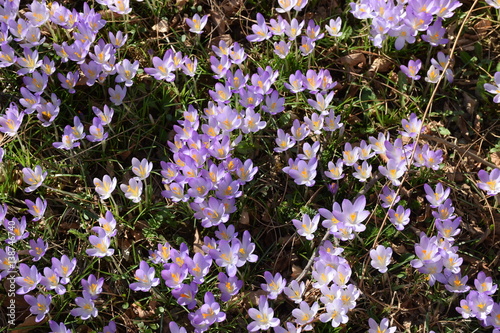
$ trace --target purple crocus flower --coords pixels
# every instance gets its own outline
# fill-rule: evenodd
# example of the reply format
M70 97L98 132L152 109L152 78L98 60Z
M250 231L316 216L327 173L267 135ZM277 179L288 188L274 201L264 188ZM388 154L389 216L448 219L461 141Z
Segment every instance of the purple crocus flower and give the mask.
M332 327L337 327L343 324L347 323L348 319L347 312L347 308L344 307L341 299L335 299L334 301L326 304L326 312L321 314L319 318L321 322L327 322L331 320Z
M109 9L114 12L118 14L124 15L128 14L133 10L130 6L130 1L128 0L112 0L114 1L109 1L108 6Z
M240 242L229 242L224 240L220 240L218 249L211 249L209 252L210 256L214 259L217 265L221 267L225 267L229 277L235 276L238 267L243 265L239 261L238 254L240 247Z
M131 200L135 203L137 203L141 201L141 196L143 188L143 183L138 178L134 177L130 179L129 180L129 185L123 184L120 185L120 189L124 192L126 198L130 199Z
M456 293L464 293L469 291L471 287L466 285L466 284L468 280L468 276L466 276L462 277L460 272L456 273L453 273L449 275L446 282L445 287L449 292Z
M394 159L389 159L386 166L379 166L378 169L381 174L391 181L393 186L399 186L401 183L400 178L403 176L407 169L406 166L406 162Z
M409 119L404 119L402 120L402 124L404 131L400 132L402 136L406 137L415 138L423 129L421 120L419 120L415 113L411 113Z
M301 31L305 23L304 21L303 21L299 23L297 19L293 18L289 24L287 20L284 23L285 27L284 31L291 41L295 40L301 33Z
M93 181L95 186L95 190L100 197L101 200L105 200L109 198L116 187L117 181L116 177L112 177L114 178L112 180L109 175L104 175L102 182L100 179L96 178L95 177Z
M62 48L65 54L68 59L75 62L80 65L84 63L87 55L90 49L91 43L89 40L83 41L79 40L75 40L75 41L71 46L66 44L66 42L62 43Z
M8 67L14 64L17 60L17 56L15 55L15 51L9 44L5 43L0 46L0 68L3 68Z
M498 286L494 283L491 277L487 277L485 273L486 272L480 271L477 276L477 277L474 281L474 285L476 288L478 292L487 294L488 295L494 295L496 291Z
M316 261L313 267L312 274L312 278L316 281L313 283L313 287L319 289L324 285L326 285L330 284L333 280L336 273L335 269L334 268L324 264L325 263L321 260L317 260L319 261Z
M299 160L296 166L296 169L294 168L289 169L288 172L289 176L293 178L295 183L299 185L304 185L309 187L314 186L315 182L314 178L315 178L317 173L316 170L318 162L317 158L313 158L308 161Z
M339 221L343 222L346 227L352 228L353 231L357 232L361 232L365 230L366 226L362 223L370 214L369 210L365 210L366 201L366 197L364 195L360 195L353 203L347 199L342 200L342 213L334 211L332 212Z
M19 99L19 103L26 109L20 114L29 114L33 113L36 109L36 107L40 104L41 98L41 97L32 93L27 89L25 87L21 87L20 91L23 97L23 98ZM11 104L11 107L16 105L15 104Z
M282 36L284 32L285 26L285 19L279 15L278 15L276 21L275 19L271 19L270 22L271 27L270 28L271 33L275 36Z
M445 269L444 270L445 275L454 274L460 273L461 267L460 267L463 262L463 258L459 257L460 256L456 253L449 251L443 250L442 253L443 264Z
M71 333L71 330L66 327L64 323L56 323L55 321L51 320L50 319L49 324L51 331L48 333Z
M436 185L436 190L434 191L429 184L424 184L424 189L426 194L426 198L432 208L436 208L444 202L448 197L450 193L451 189L449 188L444 188L441 182Z
M83 320L87 320L91 317L97 317L98 311L91 296L87 292L83 292L83 297L76 297L75 302L78 307L71 310L70 314L73 316L78 317Z
M24 296L25 301L31 306L30 309L31 314L36 315L35 322L39 322L45 318L45 316L49 311L50 303L51 305L52 296L50 295L45 296L40 294L36 297L29 295Z
M37 27L39 27L49 20L50 16L50 12L45 3L42 3L35 1L28 5L28 6L30 10L24 14L29 20L32 26Z
M368 162L367 161L363 161L362 165L354 164L353 166L356 171L352 174L355 178L359 179L360 182L366 182L371 176L372 166L368 164Z
M339 158L335 164L333 161L329 161L327 166L329 171L325 171L325 175L333 180L338 180L343 178L344 177L343 170L344 161L343 160Z
M425 81L431 83L437 83L439 80L441 76L441 71L433 65L432 64L429 68L429 69L425 78Z
M20 240L27 238L29 236L29 232L26 229L26 217L22 216L20 221L15 216L9 221L4 219L3 223L5 228L9 231L9 237L4 241L10 245L15 243Z
M153 163L144 158L140 161L136 158L132 158L132 171L139 179L143 180L149 177L151 171L153 167Z
M286 285L286 280L282 278L281 274L277 273L273 276L270 272L266 271L264 273L264 277L266 281L266 283L260 285L263 290L267 292L268 292L267 298L273 300L277 298L279 294L281 294L283 290Z
M387 266L390 262L393 253L392 248L388 247L386 249L383 245L378 245L376 249L374 249L370 250L371 264L371 266L377 269L380 273L384 273L388 270Z
M162 59L158 57L153 57L152 61L154 67L152 68L148 67L143 70L148 74L152 76L157 80L164 80L168 82L171 82L175 80L175 74L173 73L175 70L175 66L172 59L173 54L173 50L167 50L164 55Z
M166 286L174 289L182 287L182 283L188 274L188 267L181 267L174 263L164 265L165 269L161 271L161 276L165 281Z
M110 321L108 325L104 327L103 326L103 331L98 333L116 333L116 323L114 321ZM170 331L173 333L175 333L172 330Z
M402 65L400 67L401 71L408 77L413 80L418 80L422 77L421 76L416 74L421 70L422 63L421 60L417 59L418 60L410 60L408 64L408 66Z
M370 328L367 333L377 333L381 332L386 333L393 333L396 331L396 327L389 327L389 319L387 318L383 318L380 323L380 326L374 319L370 318L369 317L369 321L368 321Z
M98 229L98 236L92 235L89 237L89 241L93 246L93 248L87 249L86 252L89 256L101 257L110 256L114 254L114 249L109 248L111 241L104 229Z
M278 0L278 5L279 3L280 8L276 8L276 12L281 13L290 12L297 3L297 0Z
M432 46L436 46L441 45L448 43L449 40L447 38L443 38L444 34L446 33L446 29L442 26L442 20L441 18L437 18L434 23L434 24L430 26L427 30L426 34L422 35L421 38Z
M6 110L4 116L0 116L0 132L12 137L16 135L22 122L24 116L24 112L19 112L17 105L15 103L11 103L9 107Z
M302 91L305 90L305 86L303 82L305 81L305 78L301 71L297 70L295 73L290 75L289 78L289 82L291 83L284 82L284 86L293 93L297 93Z
M31 239L29 243L31 248L28 253L33 257L33 261L37 261L41 259L45 253L48 247L48 245L42 238L38 238L35 242L35 240Z
M315 71L311 69L306 72L305 78L303 79L303 83L304 87L310 91L312 93L316 93L321 86L322 82L322 77Z
M289 53L291 45L291 42L279 41L281 42L276 42L272 45L274 45L274 52L279 58L283 59L287 58L286 57Z
M317 229L319 221L320 216L321 215L317 214L311 219L308 214L304 214L302 220L302 221L294 219L293 218L292 222L296 228L299 235L306 237L307 240L310 240L314 239L314 233Z
M126 86L122 87L119 85L115 85L114 89L110 87L108 90L110 100L114 105L118 106L122 104L127 92L127 88Z
M99 234L100 230L105 230L104 231L108 237L113 237L115 236L117 232L116 227L116 221L113 215L110 211L106 211L105 216L103 219L102 217L98 219L99 226L92 228L92 232L93 231Z
M439 249L436 243L437 238L436 236L429 238L423 233L421 233L419 243L415 243L415 253L419 259L413 259L410 263L413 267L418 269L428 264L442 261L441 260L441 256L439 252Z
M477 291L473 290L468 295L466 298L469 304L472 313L477 319L481 320L485 320L492 310L495 303L492 297L484 293L481 293Z
M88 293L91 299L97 299L102 291L102 287L104 282L104 278L102 277L98 279L92 274L90 274L87 280L83 279L81 281L84 293Z
M187 333L186 329L183 327L181 327L176 323L172 321L172 322L169 323L169 328L171 333Z
M488 92L496 95L495 96L492 101L495 103L500 103L500 72L496 72L494 75L494 84L488 83L484 84L484 89Z
M108 64L110 60L113 56L115 52L115 50L112 44L110 44L106 43L103 39L99 39L98 43L94 45L94 51L93 53L89 53L90 58L97 63L104 67L107 67L106 70L111 70L111 69Z
M130 284L130 289L137 291L149 292L151 288L156 286L160 283L159 278L155 278L155 271L154 267L150 267L145 261L141 261L139 267L136 271L134 275L135 280L138 281Z
M190 284L183 284L180 288L172 289L172 294L177 300L178 304L185 306L191 310L197 305L196 295L198 291L198 285L192 281Z
M36 266L34 265L30 267L22 262L19 266L19 270L20 276L15 278L15 283L21 287L15 292L20 295L26 294L31 291L35 289L40 282L42 276L38 271Z
M311 330L313 325L309 325L315 318L316 314L319 309L319 304L315 301L310 307L307 302L303 301L299 304L299 309L292 310L292 314L295 318L295 322L300 325L305 325L304 330Z
M95 82L99 79L100 76L103 71L103 66L99 63L96 62L92 60L91 62L85 63L85 62L80 65L80 69L82 70L86 85L91 86L93 86Z
M77 262L76 258L74 258L70 260L67 255L63 255L60 260L56 258L52 258L52 268L61 279L61 283L64 284L68 284L69 280L69 277L76 267L76 262Z
M500 193L500 169L496 168L489 173L484 170L479 170L478 175L479 180L477 183L478 187L483 190L486 191L487 195L491 195L492 196Z
M286 133L280 128L277 132L277 136L276 140L275 140L278 147L275 147L274 150L276 152L282 152L287 150L295 145L295 139L290 136L290 134Z
M41 66L43 62L42 60L38 60L38 51L27 48L24 48L23 53L23 57L19 57L17 58L17 62L22 68L16 72L19 75L25 75L29 73L33 73L35 70Z
M189 31L196 34L201 34L203 29L206 24L208 20L208 15L204 15L204 16L200 18L199 14L195 14L192 19L186 18L186 24L190 27Z
M314 50L315 46L316 45L314 40L308 37L304 36L301 39L301 43L299 49L301 51L301 55L305 57L306 56L310 54Z
M226 74L226 73L230 68L232 63L230 61L228 56L227 55L223 55L220 59L213 56L210 57L210 62L212 71L215 73L214 78L217 79L223 78Z
M41 277L40 284L41 284L48 290L55 290L58 295L62 295L66 292L66 288L61 284L60 283L60 278L54 271L54 270L48 267L45 267L43 273L44 271L44 275Z
M0 248L0 279L4 278L5 277L10 274L15 267L17 267L17 263L19 260L17 252L12 248L7 248L7 251L2 248Z
M444 239L450 241L454 241L454 237L458 235L460 231L459 227L461 222L461 219L462 218L458 217L454 219L449 219L441 221L442 220L436 220L435 222L436 228L438 231L438 235Z
M70 150L72 149L80 146L80 142L77 142L75 136L71 133L67 134L63 134L62 139L61 137L61 142L55 142L52 144L54 148L59 149ZM71 127L68 125L69 130L67 131L71 131Z
M266 24L265 18L264 17L261 13L257 13L256 17L257 19L257 24L252 25L252 31L255 33L247 36L247 40L250 42L258 42L263 41L272 37L272 33L269 30Z
M94 106L93 105L92 110L96 116L97 117L101 120L101 125L106 126L110 124L113 116L114 114L114 110L106 105L104 105L103 110L100 109Z
M26 206L27 204L28 212L34 217L33 221L39 221L43 216L47 207L47 202L44 198L43 200L40 198L36 198L35 202L32 201L28 199L25 200Z
M204 296L204 303L197 312L206 324L211 325L216 322L218 323L224 321L226 317L226 314L220 310L220 304L215 301L214 296L211 292L207 292Z
M264 331L269 329L269 328L278 326L280 322L279 318L274 318L274 310L269 307L267 298L264 296L260 296L258 306L258 310L254 308L250 308L248 311L249 316L254 320L249 324L247 326L248 331L253 332L260 330Z
M186 258L186 264L188 268L190 274L194 277L193 282L197 284L200 284L204 282L204 277L209 273L212 262L212 258L208 255L203 255L200 253L195 253L192 258Z
M309 127L307 123L302 123L297 119L295 119L292 124L292 126L290 129L291 134L294 141L301 141L305 139L310 133L310 131ZM278 131L279 133L279 128Z
M89 134L85 138L91 142L99 142L104 140L108 137L108 133L104 131L104 128L101 119L97 117L94 117L93 120L92 124L89 128Z
M230 300L232 296L236 295L243 286L243 280L238 280L237 276L229 277L223 272L220 272L218 275L219 282L218 287L221 292L221 301L226 302Z
M322 226L328 229L329 229L330 233L338 232L339 228L339 223L342 227L344 225L343 224L335 215L341 214L342 212L341 206L336 202L334 202L332 206L332 211L330 211L324 208L319 208L318 212L322 217L326 219L322 222Z
M296 280L292 280L289 285L284 287L283 291L285 295L297 304L299 304L302 300L302 296L305 290L305 283L300 281L300 285Z
M117 31L116 35L115 33L114 35L111 31L109 32L108 33L109 39L112 45L117 49L123 46L127 40L128 38L128 34L125 33L125 34L121 31Z
M408 224L410 222L410 218L411 210L409 209L405 209L403 206L399 205L396 209L397 210L391 209L388 212L389 218L391 222L395 227L396 229L400 231L404 230L404 226Z
M118 74L114 81L118 83L125 82L125 86L129 87L132 86L133 82L132 80L135 76L139 67L139 63L137 59L132 64L128 59L124 59L115 66L117 74Z

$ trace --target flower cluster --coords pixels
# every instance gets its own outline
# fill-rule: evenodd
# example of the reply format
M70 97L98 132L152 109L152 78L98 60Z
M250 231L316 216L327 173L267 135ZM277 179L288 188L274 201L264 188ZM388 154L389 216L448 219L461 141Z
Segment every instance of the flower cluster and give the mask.
M342 182L357 181L363 186L380 176L386 183L378 194L381 206L396 230L403 231L410 222L411 211L396 193L411 168L438 170L443 159L443 152L418 143L417 138L426 128L414 112L403 120L399 138L381 132L359 142L343 142L330 158L324 173L320 165L328 139L334 135L340 139L345 127L335 105L337 83L328 69L294 69L284 76L275 64L284 63L295 53L305 57L312 55L324 37L343 38L341 18L332 19L322 28L313 20L301 20L290 12L304 9L308 0L278 0L277 15L268 21L259 12L246 40L251 43L270 41L275 59L267 66L246 66L248 56L243 45L237 42L230 44L221 39L218 45L213 45L208 67L215 82L208 90L206 104L202 106L187 105L180 120L173 127L174 136L168 144L171 154L168 159L160 162L164 197L170 203L184 203L207 232L214 232L215 238L205 236L201 249L191 252L185 242L178 249L165 242L152 251L148 260L140 260L128 288L136 292L148 292L162 284L168 288L176 302L187 310L187 317L195 332L204 332L226 320L225 305L244 287L243 266L258 261L250 231L237 231L231 219L248 184L256 177L259 169L251 159L240 159L237 150L239 143L276 123L274 118L292 105L287 99L303 100L305 106L302 115L295 114L289 125L276 129L272 151L288 157L287 165L280 169L298 185L312 187L319 183L326 184L333 194L331 210L321 207L290 221L298 235L319 247L311 259L311 283L285 279L279 272L264 271L261 289L265 293L248 312L248 331L298 332L312 330L316 321L337 327L347 323L361 293L351 280L353 269L338 244L349 241L368 228L366 223L375 211L367 193L336 201L335 194ZM81 12L58 3L34 0L23 10L18 0L0 0L0 67L18 75L21 86L16 93L19 98L6 106L0 117L0 132L15 140L29 119L46 128L60 129L61 137L51 147L65 151L109 140L115 111L108 103L89 105L89 115L74 116L71 124L58 128L57 120L64 108L62 96L76 94L81 86L108 85L106 99L116 107L118 118L126 96L142 71L150 78L174 86L179 76L193 78L200 74L197 58L170 48L160 57L152 56L151 67L140 68L139 60L120 58L129 35L121 32L103 34L104 14L84 3ZM74 277L80 274L78 297L73 299L69 315L86 321L98 316L105 279L88 272L78 272L77 259L66 255L46 256L50 243L27 230L30 222L46 223L46 210L51 211L45 195L24 199L27 215L10 217L7 204L0 205L0 221L7 231L6 248L0 248L0 280L17 271L17 294L23 296L37 324L48 319L55 300L74 293ZM440 183L435 187L424 184L425 198L431 208L436 235L431 236L421 233L411 265L427 278L431 286L440 282L448 292L465 295L456 309L465 319L476 318L484 326L492 326L495 332L500 330L500 305L493 300L498 286L481 270L474 281L474 287L467 285L468 275L462 276L463 258L459 256L457 242L462 222L450 197L450 189ZM357 19L370 19L370 37L376 47L382 47L388 37L394 37L396 51L416 42L419 37L433 47L448 43L443 23L462 4L457 0L423 1L390 1L362 0L349 6ZM107 174L93 180L103 213L88 239L92 246L84 252L98 262L116 254L111 245L118 232L117 223L119 208L112 197L118 179ZM126 198L142 207L143 194L148 201L148 182L154 168L151 161L134 157L131 161L132 178L126 177L120 188ZM443 76L452 84L454 75L450 67L450 56L438 51L436 58L431 58L425 81L435 83ZM500 193L500 168L479 171L477 187L491 197ZM21 169L26 194L30 195L42 186L48 174L40 165ZM385 275L392 258L392 248L379 245L369 252L372 267ZM285 323L275 316L273 302L285 296L296 305ZM115 14L128 15L132 10L129 0L96 0ZM184 21L192 34L202 34L209 17L196 15ZM422 62L417 59L399 67L408 78L419 81ZM369 332L395 332L385 317L379 323L369 318ZM485 83L484 90L495 95L493 102L500 102L500 75L495 73L495 84ZM51 332L71 332L64 324L49 320ZM25 248L21 264L17 253L11 253L11 245ZM316 238L320 223L327 233L320 244ZM170 321L170 331L184 333L186 329ZM116 324L111 321L102 332L116 332ZM61 31L68 39L55 38ZM486 0L488 4L497 7L498 2ZM0 147L0 164L5 151ZM313 301L305 295L319 295Z
M157 251L150 251L150 258L153 263L163 265L161 276L166 286L170 288L173 295L179 304L193 310L197 305L197 296L200 286L205 282L205 278L210 271L213 263L227 272L220 272L217 277L219 281L220 301L225 303L243 287L243 281L236 276L238 267L242 266L247 262L255 262L257 257L253 252L255 248L255 244L251 242L251 237L248 231L244 232L241 239L235 238L239 235L231 224L227 228L223 223L218 226L217 238L204 237L203 253L197 252L191 256L186 244L182 243L179 249L172 248L169 243L159 244ZM203 332L207 330L214 324L225 320L225 315L212 292L205 292L204 297L204 303L188 315L190 321L196 332ZM160 279L155 276L155 269L142 260L134 275L135 281L129 285L131 290L147 292L152 288L159 285Z

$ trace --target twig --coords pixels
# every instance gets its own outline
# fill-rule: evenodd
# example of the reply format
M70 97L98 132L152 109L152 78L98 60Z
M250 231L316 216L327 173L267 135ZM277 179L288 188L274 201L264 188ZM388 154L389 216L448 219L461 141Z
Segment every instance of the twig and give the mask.
M427 140L431 140L440 143L449 147L453 149L463 155L465 155L486 166L488 166L492 168L496 168L498 167L494 164L485 160L479 156L471 152L470 150L462 148L442 138L430 135L425 134L421 134L420 137Z

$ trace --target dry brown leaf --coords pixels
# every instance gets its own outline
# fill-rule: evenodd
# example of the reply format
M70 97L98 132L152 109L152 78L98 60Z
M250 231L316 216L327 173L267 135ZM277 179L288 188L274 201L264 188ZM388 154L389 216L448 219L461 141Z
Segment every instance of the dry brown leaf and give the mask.
M209 16L219 34L223 34L227 32L227 28L226 19L225 15L219 11L211 10L209 12Z
M479 36L482 37L488 33L491 29L492 23L491 19L483 19L479 21L474 25L474 28Z
M119 239L118 237L119 246L124 259L127 261L128 260L130 256L130 252L131 242L128 238L120 237Z
M225 16L229 17L232 16L242 9L243 5L243 1L241 0L225 0L220 6Z
M183 9L188 2L188 0L176 0L176 4L175 4L178 9L181 10Z
M492 163L493 163L498 167L500 168L500 154L499 152L495 152L491 154L490 158Z
M244 299L245 303L251 307L258 305L260 296L266 296L267 294L267 292L263 290L259 290L255 291L252 291L244 295Z
M196 228L195 231L193 245L193 249L194 253L197 253L204 254L204 251L202 250L203 242L201 239L201 237L198 228Z
M346 66L351 68L358 67L360 68L365 66L366 64L366 58L364 54L362 53L354 53L349 55L341 57L340 60L342 64Z
M292 265L292 267L291 278L295 279L296 278L301 274L303 270L300 266L296 265Z
M478 101L470 95L464 92L463 93L464 101L464 105L466 109L467 112L472 115L473 114L474 114L477 108Z
M390 71L394 66L393 62L389 59L380 57L375 59L370 67L369 72L382 73L386 73Z
M250 219L249 214L247 210L243 210L240 216L239 223L243 225L249 225L250 223Z
M168 32L169 26L167 20L161 20L159 23L152 26L152 30L159 33L164 33Z
M41 321L40 322L36 322L36 316L28 316L24 321L24 322L18 325L9 332L14 333L28 333L32 331L37 329L49 320L49 317L47 316Z

